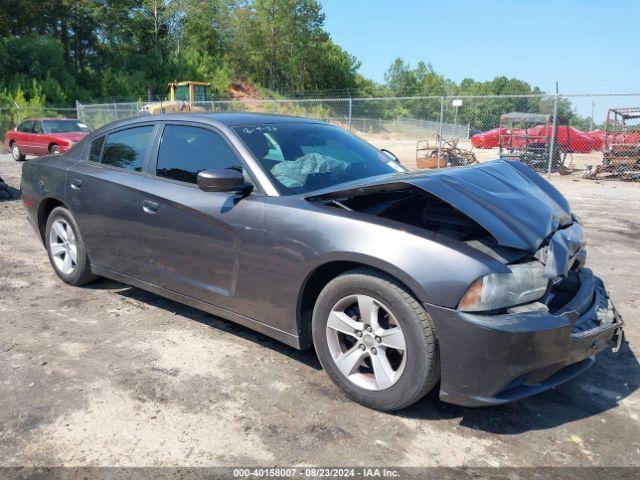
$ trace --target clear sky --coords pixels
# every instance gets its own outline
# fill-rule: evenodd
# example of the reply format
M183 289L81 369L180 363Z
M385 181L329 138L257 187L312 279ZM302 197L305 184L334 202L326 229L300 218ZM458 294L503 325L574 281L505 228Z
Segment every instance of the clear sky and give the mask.
M519 78L548 91L553 91L555 80L560 81L560 93L640 92L640 0L542 0L522 1L484 0L480 1L460 0L321 0L326 17L325 26L334 41L358 58L362 63L360 74L382 83L385 70L397 56L414 65L421 60L431 63L436 71L457 82L466 77L487 81L499 75Z

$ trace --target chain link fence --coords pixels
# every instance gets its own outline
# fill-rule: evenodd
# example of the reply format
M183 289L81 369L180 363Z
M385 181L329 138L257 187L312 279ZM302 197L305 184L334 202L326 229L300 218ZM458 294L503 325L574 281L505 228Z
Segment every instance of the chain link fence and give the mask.
M344 128L377 146L394 152L406 166L412 169L462 166L499 158L508 158L525 162L542 173L567 175L576 178L603 180L640 181L640 94L556 95L524 95L444 97L377 97L373 98L243 99L189 103L168 101L90 104L77 104L76 108L0 108L0 132L4 141L4 133L25 119L32 117L53 116L77 117L93 129L111 122L137 116L173 111L208 112L261 112L317 118Z

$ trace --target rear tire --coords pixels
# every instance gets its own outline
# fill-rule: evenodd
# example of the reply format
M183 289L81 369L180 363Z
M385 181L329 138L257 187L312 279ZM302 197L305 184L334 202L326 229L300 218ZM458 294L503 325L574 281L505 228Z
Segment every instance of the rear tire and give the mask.
M65 283L76 286L83 285L95 281L98 277L91 273L90 264L86 251L85 245L76 222L69 210L63 207L55 207L48 217L45 229L45 242L50 261L56 273Z
M17 143L14 141L11 145L11 150L12 156L15 161L23 161L26 159L26 155L22 153Z
M321 364L329 376L348 397L370 408L383 411L399 410L416 402L434 388L439 379L439 357L435 330L432 320L419 302L393 278L375 270L364 268L350 271L329 282L319 295L313 312L312 331L314 345Z

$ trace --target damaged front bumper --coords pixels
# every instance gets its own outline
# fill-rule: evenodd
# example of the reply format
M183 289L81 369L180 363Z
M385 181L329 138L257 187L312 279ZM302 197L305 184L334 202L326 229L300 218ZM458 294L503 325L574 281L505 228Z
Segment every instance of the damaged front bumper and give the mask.
M464 406L498 405L533 395L561 384L578 375L595 362L595 355L611 343L614 351L618 351L624 340L623 321L610 300L601 280L593 275L589 269L581 269L574 273L579 276L579 286L576 293L565 305L553 312L541 311L485 315L473 314L431 305L426 306L436 325L441 359L441 380L440 397L443 401Z

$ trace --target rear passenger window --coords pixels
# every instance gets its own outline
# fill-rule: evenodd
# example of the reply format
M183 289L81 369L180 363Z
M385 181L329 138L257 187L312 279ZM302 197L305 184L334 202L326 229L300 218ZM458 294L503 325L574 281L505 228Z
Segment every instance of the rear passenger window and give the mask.
M221 136L207 129L197 127L176 125L167 125L164 129L158 155L156 174L163 177L190 183L197 183L197 175L200 171L210 169L235 169L239 171L243 171L241 162L229 146Z
M149 146L152 132L154 127L151 125L148 126L136 127L116 132L108 135L105 144L102 155L101 163L107 165L132 170L138 172L142 171L143 164L145 155Z
M31 133L33 124L33 123L34 122L29 120L24 122L17 127L17 132L26 133Z
M105 139L104 135L93 140L90 147L88 160L94 162L100 162L100 157Z

